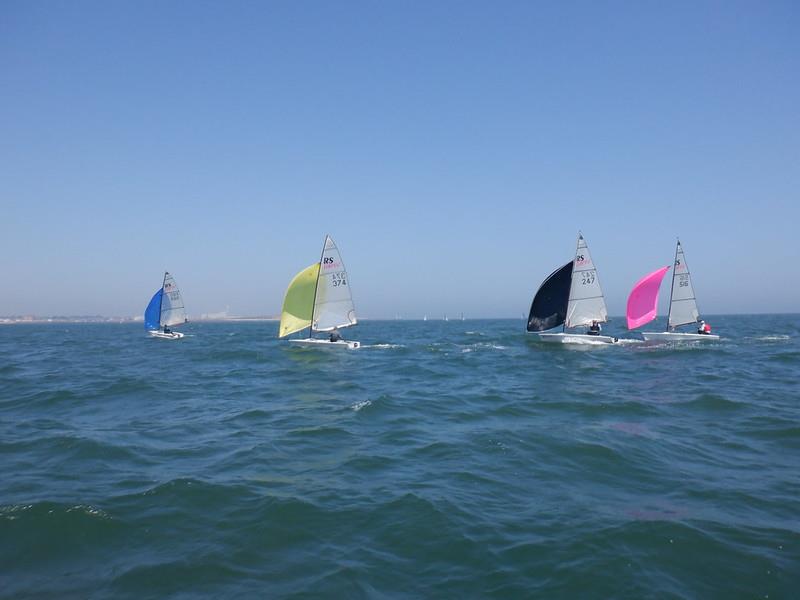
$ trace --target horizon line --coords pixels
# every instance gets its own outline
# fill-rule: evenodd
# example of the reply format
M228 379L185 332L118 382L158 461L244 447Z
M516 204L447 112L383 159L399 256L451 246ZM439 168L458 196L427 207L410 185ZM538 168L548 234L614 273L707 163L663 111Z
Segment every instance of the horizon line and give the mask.
M111 322L120 324L129 323L138 323L144 321L141 316L74 315L73 315L0 315L0 324L53 323L65 322L76 323L86 323ZM187 322L228 322L247 321L251 322L272 321L280 321L280 316L272 316L254 315L217 318L203 318L199 317L189 318ZM441 317L432 318L414 317L398 317L359 317L358 321L381 321L460 322L463 318L457 317L445 320ZM722 312L718 313L708 313L704 316L708 317L800 315L800 312ZM475 317L464 317L463 321L490 320L524 320L525 316L479 316ZM625 320L625 315L612 315L608 321ZM665 315L653 320L665 317Z

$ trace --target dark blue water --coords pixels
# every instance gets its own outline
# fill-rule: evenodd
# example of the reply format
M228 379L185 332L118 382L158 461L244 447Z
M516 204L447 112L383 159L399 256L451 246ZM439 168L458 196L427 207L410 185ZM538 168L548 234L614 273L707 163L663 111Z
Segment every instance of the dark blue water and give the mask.
M800 316L715 317L711 321L722 342L680 347L635 345L573 349L535 343L522 332L523 321L366 322L345 333L366 345L358 351L296 349L275 339L276 323L188 324L186 338L176 341L151 339L136 325L17 325L0 327L0 596L7 598L281 597L380 598L460 597L795 598L800 580ZM612 325L605 331L635 338Z

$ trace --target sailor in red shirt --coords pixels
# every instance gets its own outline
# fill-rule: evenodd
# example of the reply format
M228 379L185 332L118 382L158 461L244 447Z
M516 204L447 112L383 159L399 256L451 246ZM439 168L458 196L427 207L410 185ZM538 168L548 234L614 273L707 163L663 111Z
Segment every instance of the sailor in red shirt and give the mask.
M707 334L705 335L711 334L711 326L708 324L703 320L701 320L699 324L698 331L699 334Z

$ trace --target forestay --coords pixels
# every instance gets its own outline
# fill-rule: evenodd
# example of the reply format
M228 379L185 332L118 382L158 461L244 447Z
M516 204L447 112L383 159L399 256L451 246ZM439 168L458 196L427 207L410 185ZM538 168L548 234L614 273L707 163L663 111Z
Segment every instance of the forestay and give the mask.
M565 324L566 328L589 325L595 320L599 323L607 321L607 310L597 274L586 243L583 237L579 234L576 254L572 271L572 278Z
M347 273L338 249L331 237L326 235L325 242L319 268L314 305L312 330L322 332L350 326L357 324L350 288L350 284Z
M699 314L688 268L680 242L678 240L673 273L672 290L668 323L670 329L681 325L698 322Z
M173 277L166 271L162 288L162 293L160 317L160 326L171 326L184 323L187 321L184 305L181 294Z
M311 325L314 305L314 296L320 267L319 263L314 263L297 274L290 283L285 294L279 329L279 337L284 337L290 334L301 330Z
M548 330L563 324L565 320L570 289L573 261L570 261L550 274L541 285L534 297L530 310L527 325L527 331L536 332Z

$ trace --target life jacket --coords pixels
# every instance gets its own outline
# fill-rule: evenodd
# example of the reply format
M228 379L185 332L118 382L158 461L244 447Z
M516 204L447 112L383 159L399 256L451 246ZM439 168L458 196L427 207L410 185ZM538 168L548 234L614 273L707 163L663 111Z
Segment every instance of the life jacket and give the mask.
M703 332L709 334L711 333L711 327L707 322L703 327Z

